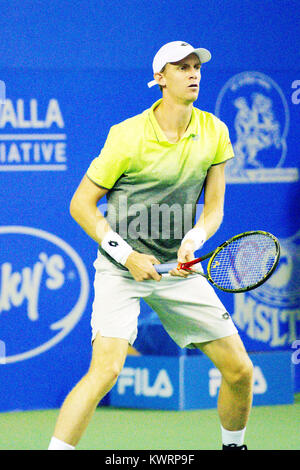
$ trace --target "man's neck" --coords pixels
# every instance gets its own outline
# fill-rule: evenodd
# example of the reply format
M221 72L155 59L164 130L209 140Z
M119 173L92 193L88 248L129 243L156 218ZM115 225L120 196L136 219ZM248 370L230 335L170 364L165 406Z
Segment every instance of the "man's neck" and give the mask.
M171 142L175 142L179 141L184 134L190 122L192 113L193 103L185 104L178 103L174 103L169 100L163 98L161 102L154 111L155 116L161 128Z

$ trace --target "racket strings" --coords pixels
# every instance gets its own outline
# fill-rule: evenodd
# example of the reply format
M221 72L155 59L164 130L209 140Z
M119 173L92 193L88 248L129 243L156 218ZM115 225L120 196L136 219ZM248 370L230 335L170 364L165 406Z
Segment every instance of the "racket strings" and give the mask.
M273 267L277 256L277 248L272 238L259 234L254 234L244 237L238 238L234 240L220 250L213 259L210 266L210 275L213 282L223 289L245 289L257 284L268 274Z

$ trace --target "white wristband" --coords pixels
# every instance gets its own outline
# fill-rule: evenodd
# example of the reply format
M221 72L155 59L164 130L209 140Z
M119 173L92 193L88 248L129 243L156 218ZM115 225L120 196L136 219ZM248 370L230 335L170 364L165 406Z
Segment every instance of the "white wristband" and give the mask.
M101 243L101 246L113 259L124 266L126 262L129 255L133 250L132 248L120 235L113 231L111 231L106 233Z
M195 244L195 251L196 251L201 248L204 244L206 240L206 233L204 229L202 228L193 228L186 233L181 243L182 243L188 240L192 240Z

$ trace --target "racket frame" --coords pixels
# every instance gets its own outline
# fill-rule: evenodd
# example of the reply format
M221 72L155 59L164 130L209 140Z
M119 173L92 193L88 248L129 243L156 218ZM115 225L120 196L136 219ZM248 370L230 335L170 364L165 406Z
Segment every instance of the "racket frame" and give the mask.
M278 240L275 236L268 232L260 230L255 231L248 231L234 236L229 239L223 243L216 249L202 257L197 258L189 262L183 263L178 263L177 269L190 269L190 265L191 266L207 259L210 258L207 267L207 274L203 273L199 271L198 273L207 279L214 286L220 290L225 292L236 293L240 293L249 291L258 287L270 278L277 266L280 258L280 245ZM221 287L212 279L211 274L211 267L215 258L220 252L224 248L237 239L244 238L251 235L256 235L254 234L259 234L267 236L272 239L276 247L276 254L275 259L273 265L263 278L258 282L250 286L239 288L230 289Z

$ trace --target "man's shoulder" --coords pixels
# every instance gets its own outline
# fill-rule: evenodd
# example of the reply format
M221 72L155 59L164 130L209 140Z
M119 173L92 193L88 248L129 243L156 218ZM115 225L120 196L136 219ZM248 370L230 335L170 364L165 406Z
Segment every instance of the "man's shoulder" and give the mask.
M121 135L130 137L129 136L129 135L136 134L140 131L140 129L144 127L148 114L149 110L146 110L142 112L113 125L111 129L115 132L119 132L120 134Z
M220 120L217 116L210 112L202 110L198 108L194 107L195 112L198 119L201 123L204 123L208 125L213 125L217 127L223 126L224 122Z

